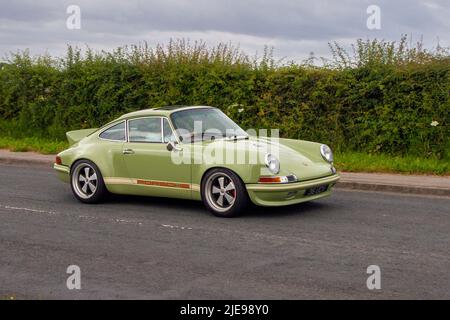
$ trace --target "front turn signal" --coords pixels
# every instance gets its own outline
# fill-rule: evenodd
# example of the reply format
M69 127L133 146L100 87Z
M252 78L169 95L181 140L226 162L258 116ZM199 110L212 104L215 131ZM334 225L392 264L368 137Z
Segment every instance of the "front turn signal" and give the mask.
M297 182L297 180L296 176L292 175L288 176L263 176L259 178L258 182L260 183L269 184L284 183L288 183Z

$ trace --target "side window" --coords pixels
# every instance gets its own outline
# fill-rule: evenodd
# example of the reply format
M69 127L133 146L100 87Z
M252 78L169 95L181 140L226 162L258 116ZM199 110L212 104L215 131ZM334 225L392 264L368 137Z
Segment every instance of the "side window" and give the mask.
M124 121L111 127L102 132L99 136L100 138L104 139L121 141L125 141L125 123Z
M156 118L143 118L139 119L129 120L129 142L141 142L160 143L162 142L161 123L161 118L154 117Z
M163 122L164 141L166 143L174 141L176 141L176 139L171 127L167 119L164 119Z

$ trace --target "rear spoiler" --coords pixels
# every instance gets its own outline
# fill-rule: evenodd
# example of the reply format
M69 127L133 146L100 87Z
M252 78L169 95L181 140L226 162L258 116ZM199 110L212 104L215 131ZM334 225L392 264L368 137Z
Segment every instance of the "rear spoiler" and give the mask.
M80 141L80 140L96 131L99 128L91 128L89 129L75 130L67 132L66 131L66 136L69 143L69 146L71 146L76 143Z

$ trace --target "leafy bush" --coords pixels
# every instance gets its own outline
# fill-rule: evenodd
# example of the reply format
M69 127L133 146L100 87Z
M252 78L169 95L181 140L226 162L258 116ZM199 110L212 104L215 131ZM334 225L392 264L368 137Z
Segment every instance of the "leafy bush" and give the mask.
M450 101L450 56L447 50L439 48L432 52L426 51L419 45L410 49L403 37L398 44L381 41L356 41L352 56L336 43L329 45L334 58L320 67L305 63L276 64L269 49L261 59L251 58L232 46L222 44L210 49L203 42L172 41L168 45L149 48L146 44L118 49L112 52L96 52L69 47L64 58L53 58L48 56L32 57L26 52L12 55L7 63L0 65L0 132L2 136L47 138L63 140L65 131L82 128L96 127L124 113L140 109L176 104L199 105L212 105L220 108L245 128L279 128L282 136L323 142L342 152L351 151L375 154L407 155L450 159L449 119ZM438 126L430 125L437 120Z

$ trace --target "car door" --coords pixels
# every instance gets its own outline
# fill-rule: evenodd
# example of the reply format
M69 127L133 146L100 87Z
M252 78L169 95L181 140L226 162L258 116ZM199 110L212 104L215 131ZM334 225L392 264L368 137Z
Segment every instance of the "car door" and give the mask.
M103 178L106 184L108 184L112 181L116 180L121 177L125 177L127 173L123 160L123 145L126 141L126 121L124 120L106 127L99 135L98 143L92 147L94 154L93 160L95 160L97 165L103 169ZM116 191L113 184L111 187L112 192Z
M170 152L167 148L167 143L171 140L176 139L174 135L168 119L164 117L151 116L127 120L128 132L128 139L123 145L123 157L125 165L128 171L128 177L132 179L134 185L135 193L145 195L181 198L191 198L191 169L189 163L175 163L172 159L172 152L183 152L174 150Z

